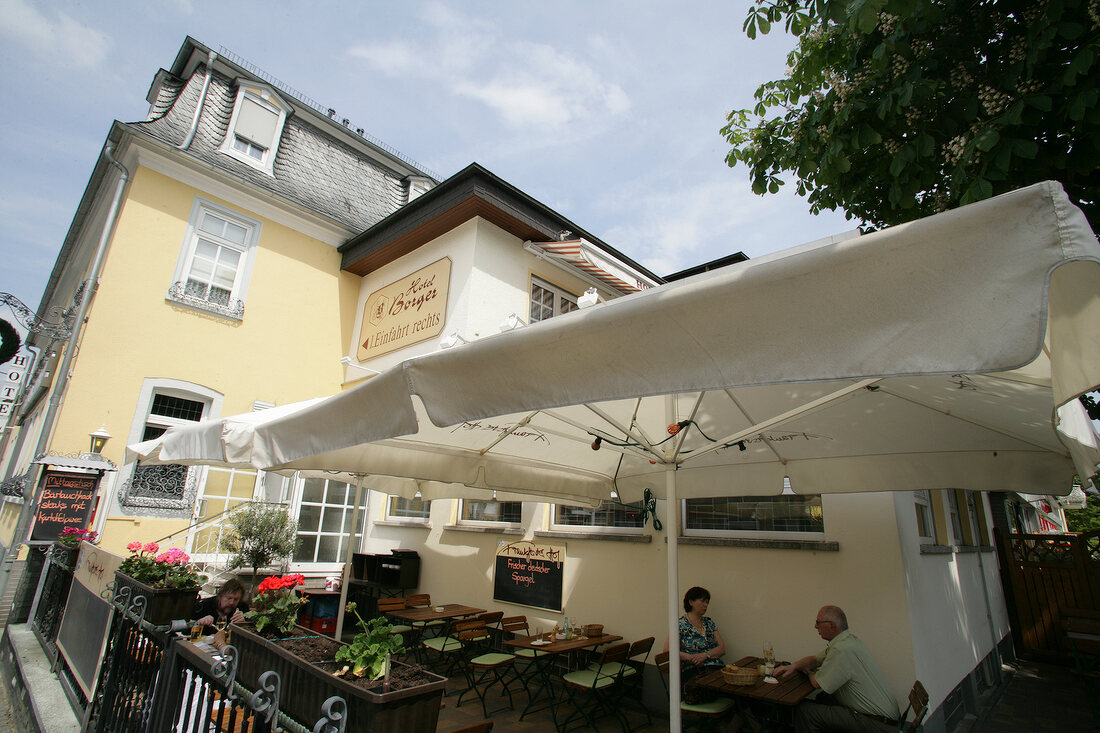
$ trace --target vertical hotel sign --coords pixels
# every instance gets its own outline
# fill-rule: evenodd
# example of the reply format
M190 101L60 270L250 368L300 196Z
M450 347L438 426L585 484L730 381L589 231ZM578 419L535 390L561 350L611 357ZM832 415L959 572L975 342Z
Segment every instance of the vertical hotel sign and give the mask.
M22 342L18 331L14 325L6 320L0 319L0 422L4 421L10 416L13 404L28 374L33 361L33 354L22 346Z
M401 279L373 292L365 302L356 358L362 362L426 340L439 335L445 324L451 262L449 258L443 258Z

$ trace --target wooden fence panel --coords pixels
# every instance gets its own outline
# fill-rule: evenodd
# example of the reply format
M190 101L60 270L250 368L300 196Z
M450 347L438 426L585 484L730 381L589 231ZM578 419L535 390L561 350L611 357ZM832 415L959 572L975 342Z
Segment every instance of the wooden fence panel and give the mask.
M998 534L998 549L1013 635L1017 651L1021 656L1068 661L1059 626L1062 608L1100 610L1100 531L1082 535Z

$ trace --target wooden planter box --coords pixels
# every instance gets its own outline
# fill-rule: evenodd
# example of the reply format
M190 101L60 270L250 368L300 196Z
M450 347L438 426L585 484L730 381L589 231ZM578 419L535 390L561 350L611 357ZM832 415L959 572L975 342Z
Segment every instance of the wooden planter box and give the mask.
M246 688L257 690L260 675L270 670L278 673L281 679L279 708L306 728L311 728L321 716L321 707L328 698L337 695L347 702L348 709L346 730L367 733L435 733L446 678L425 672L432 678L431 682L414 688L378 693L353 685L301 659L249 629L231 625L231 642L238 650L237 680ZM304 637L316 633L298 625L295 630Z
M199 588L185 589L155 588L116 570L115 574L116 590L126 587L131 587L131 598L142 594L147 600L145 620L155 625L169 625L173 619L191 619Z

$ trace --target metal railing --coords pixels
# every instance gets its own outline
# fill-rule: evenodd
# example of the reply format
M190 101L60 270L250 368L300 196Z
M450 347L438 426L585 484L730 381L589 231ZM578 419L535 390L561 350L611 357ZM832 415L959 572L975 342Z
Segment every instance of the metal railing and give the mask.
M83 730L103 733L204 733L213 730L248 730L254 733L283 730L293 733L344 733L347 705L341 697L329 697L318 712L320 716L309 729L279 711L280 675L270 670L259 676L259 690L251 691L236 682L237 650L231 645L224 647L217 658L203 653L177 635L171 627L155 627L144 620L147 599L140 595L131 598L129 587L106 591L114 611L95 694L86 712Z

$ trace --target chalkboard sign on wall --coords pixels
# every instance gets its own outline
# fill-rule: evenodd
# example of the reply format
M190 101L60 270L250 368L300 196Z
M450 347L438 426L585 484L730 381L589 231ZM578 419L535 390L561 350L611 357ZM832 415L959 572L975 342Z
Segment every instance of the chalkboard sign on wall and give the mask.
M562 595L565 555L564 548L546 545L540 545L527 541L518 541L501 546L495 559L494 600L559 612L562 608Z
M61 532L67 525L86 529L99 479L99 475L46 471L31 540L55 541Z

